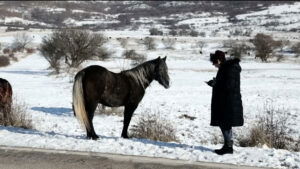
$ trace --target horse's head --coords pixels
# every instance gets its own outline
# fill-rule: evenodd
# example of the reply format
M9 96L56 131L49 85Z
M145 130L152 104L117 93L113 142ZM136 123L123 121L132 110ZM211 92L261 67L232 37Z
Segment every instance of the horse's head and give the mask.
M155 77L154 79L158 81L161 85L165 87L166 89L169 88L169 81L168 68L166 63L166 59L167 57L162 58L162 60L159 56L156 60L157 62L156 61L155 72Z

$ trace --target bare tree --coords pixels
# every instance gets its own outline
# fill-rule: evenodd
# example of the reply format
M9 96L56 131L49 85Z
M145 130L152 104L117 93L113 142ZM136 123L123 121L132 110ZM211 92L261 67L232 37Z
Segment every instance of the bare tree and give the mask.
M101 34L94 34L84 30L66 29L64 30L59 30L54 32L48 38L44 38L41 49L46 59L48 58L55 59L52 61L59 60L64 58L66 64L70 67L77 67L84 61L95 57L108 56L102 54L104 49L103 45L108 40Z
M23 32L24 33L19 33L15 36L12 44L12 48L14 49L21 50L25 49L25 47L33 41L33 37Z
M245 43L235 43L237 42L233 43L231 48L230 48L228 52L230 53L230 55L236 58L240 58L238 59L242 58L243 54L249 53L247 52L251 49L250 46L249 46Z
M176 42L174 38L166 37L168 38L164 38L162 41L162 42L164 45L166 49L174 49L175 42Z
M147 37L146 38L142 40L142 43L145 45L148 50L152 50L156 49L156 44L154 39L155 38Z
M300 56L300 42L297 43L292 46L292 49L295 53L297 58L298 57Z
M197 47L201 48L200 49L200 53L202 53L202 50L205 45L206 47L206 43L203 41L197 41L196 43Z
M252 41L255 47L256 53L256 54L255 58L259 57L262 61L266 62L268 58L270 58L275 48L279 46L277 44L276 46L276 41L273 40L272 36L263 34L264 33L258 33Z

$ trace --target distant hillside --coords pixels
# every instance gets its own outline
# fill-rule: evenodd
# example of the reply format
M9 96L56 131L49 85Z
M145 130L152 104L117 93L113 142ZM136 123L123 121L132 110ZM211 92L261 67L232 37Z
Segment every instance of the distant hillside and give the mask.
M153 27L153 25L159 25L166 29L178 28L180 22L188 19L197 18L205 16L225 16L230 23L238 23L243 21L235 17L238 15L250 13L263 10L273 5L289 4L293 4L293 1L204 1L206 2L198 1L96 1L74 1L70 2L58 1L5 1L0 3L0 26L13 26L29 28L57 28L70 27L85 28L93 30L110 29L120 30L125 29L130 29L134 30L143 27Z

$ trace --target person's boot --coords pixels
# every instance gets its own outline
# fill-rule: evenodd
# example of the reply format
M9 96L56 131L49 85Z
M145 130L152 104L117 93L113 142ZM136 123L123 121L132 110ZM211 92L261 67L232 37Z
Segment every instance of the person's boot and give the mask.
M225 142L225 143L221 149L218 149L214 150L216 154L220 155L229 154L233 154L233 141L228 141L230 142Z

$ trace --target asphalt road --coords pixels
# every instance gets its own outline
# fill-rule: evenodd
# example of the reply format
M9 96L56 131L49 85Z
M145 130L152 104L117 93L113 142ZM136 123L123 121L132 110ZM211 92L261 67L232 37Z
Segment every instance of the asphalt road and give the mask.
M8 147L0 147L0 169L263 169L261 168L243 166L231 165L214 163L192 162L185 161L179 160L174 160L158 158L154 158L134 156L126 156L122 155L106 154L86 152L64 151L50 150L40 149Z

